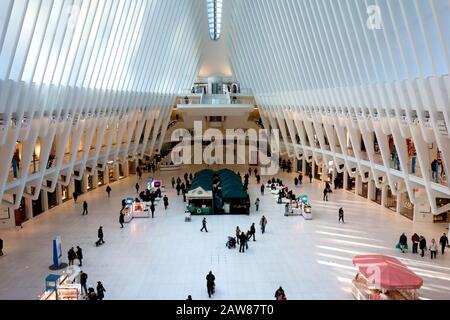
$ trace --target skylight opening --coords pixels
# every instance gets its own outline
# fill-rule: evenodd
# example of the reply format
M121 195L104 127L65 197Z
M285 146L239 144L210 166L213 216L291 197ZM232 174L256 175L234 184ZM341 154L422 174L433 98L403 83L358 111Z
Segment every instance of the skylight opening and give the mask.
M222 10L222 0L207 0L208 12L208 19L210 38L215 41L218 41L221 35Z

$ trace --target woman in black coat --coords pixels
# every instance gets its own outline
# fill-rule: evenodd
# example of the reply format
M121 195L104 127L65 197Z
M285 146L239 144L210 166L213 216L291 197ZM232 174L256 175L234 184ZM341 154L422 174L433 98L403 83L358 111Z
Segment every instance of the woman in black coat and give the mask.
M104 294L106 291L101 282L99 281L97 285L97 294L98 300L103 300L104 296Z
M123 224L124 222L124 214L122 209L120 212L119 223L121 224L121 228L124 228Z

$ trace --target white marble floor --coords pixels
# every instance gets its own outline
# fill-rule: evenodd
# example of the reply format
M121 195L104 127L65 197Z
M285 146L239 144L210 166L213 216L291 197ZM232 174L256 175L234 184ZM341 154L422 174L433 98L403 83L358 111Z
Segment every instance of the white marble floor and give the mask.
M52 272L47 267L52 264L52 240L55 235L62 236L64 254L72 246L80 245L84 250L85 259L83 269L89 276L89 285L101 280L106 287L106 299L185 299L189 293L196 300L207 299L205 275L211 270L215 273L217 290L213 299L255 299L272 300L276 289L282 285L289 299L352 299L350 283L356 272L351 260L355 254L382 253L398 257L425 280L419 295L427 299L450 299L450 251L436 260L396 251L394 246L403 231L410 237L413 231L422 234L429 240L446 232L446 225L415 224L403 217L346 191L338 191L332 194L328 203L321 202L323 187L321 183L303 184L297 193L307 192L312 200L314 220L306 221L301 217L284 217L284 207L277 205L271 195L260 197L259 187L252 176L250 187L252 205L257 195L261 200L260 212L255 214L253 206L251 216L213 216L207 218L209 233L200 233L201 217L194 217L191 223L184 222L184 203L169 186L172 173L157 173L154 177L163 179L167 187L170 204L168 212L158 206L155 219L135 219L123 229L119 229L118 216L122 198L135 194L134 185L138 179L134 176L111 185L112 197L108 200L104 187L82 196L76 205L70 201L27 223L22 230L0 231L0 236L5 242L5 256L0 257L0 299L35 299L44 289L44 278ZM226 236L233 235L236 225L247 231L252 222L258 223L263 214L268 218L267 233L262 236L258 230L257 239L245 254L225 248ZM94 244L100 224L104 228L106 244L97 248ZM346 225L338 224L337 209L344 206ZM83 199L89 202L89 216L81 216ZM284 181L293 184L292 176L280 174Z

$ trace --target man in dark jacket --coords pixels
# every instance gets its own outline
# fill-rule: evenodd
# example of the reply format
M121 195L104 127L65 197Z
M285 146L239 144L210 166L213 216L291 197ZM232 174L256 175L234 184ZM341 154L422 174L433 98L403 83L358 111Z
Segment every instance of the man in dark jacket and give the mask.
M77 203L78 194L75 192L73 192L72 197L73 195L74 203Z
M68 252L69 267L70 266L74 264L74 260L75 260L77 256L75 251L74 248L71 248Z
M212 272L211 270L207 276L206 275L207 285L207 289L209 297L210 299L213 294L214 294L215 284L215 277Z
M420 237L416 234L418 233L414 233L412 237L411 236L412 246L412 252L413 254L417 254L418 252L418 246L420 241Z
M442 256L445 252L445 249L449 242L447 237L445 233L444 233L442 237L440 238L441 250Z
M152 202L150 206L150 210L152 215L152 218L154 218L155 206L153 202Z
M169 203L167 195L165 195L163 199L165 210L167 210Z
M108 195L108 198L110 198L110 194L112 190L110 186L109 185L106 187L106 191Z
M3 250L3 239L0 238L0 256L3 256L4 255Z
M98 230L98 236L99 240L96 242L99 244L103 244L106 242L103 239L104 236L102 226L100 226Z
M86 201L84 201L83 204L83 211L82 215L88 215L88 205Z
M343 223L345 223L344 220L344 212L343 208L340 208L339 211L339 224L341 221L341 219Z
M121 203L122 203L122 209L126 207L126 201L124 198Z
M123 226L124 220L124 216L123 209L120 211L119 222L121 226L121 228L124 228L124 224Z
M104 298L104 294L106 291L104 287L100 281L98 281L97 288L97 294L98 300L103 300Z
M80 268L82 266L82 262L83 256L82 250L78 245L77 247L76 256L79 261L79 264Z
M253 237L253 241L256 241L255 236L256 232L255 223L253 223L250 229L251 236Z
M407 238L405 234L403 232L401 236L400 237L399 242L400 250L403 252L401 253L405 253L405 249L407 248Z
M80 282L82 290L83 291L84 289L85 295L88 295L88 292L86 284L87 284L88 275L82 271L80 273Z
M177 194L179 197L181 189L181 185L179 184L177 184L176 187Z
M208 234L208 231L206 225L207 223L206 218L203 218L202 223L202 229L199 231L203 232L204 229Z
M263 183L260 188L261 190L261 194L264 195L264 191L265 187Z
M140 187L139 183L136 183L135 187L136 189L137 194L139 194L139 191Z
M241 252L245 253L245 248L248 240L247 235L243 232L242 231L239 237L240 243L240 247L239 252Z
M424 257L425 251L427 248L426 240L425 237L421 236L420 235L419 247L421 251L421 256Z
M323 191L323 201L328 201L328 190L326 187Z

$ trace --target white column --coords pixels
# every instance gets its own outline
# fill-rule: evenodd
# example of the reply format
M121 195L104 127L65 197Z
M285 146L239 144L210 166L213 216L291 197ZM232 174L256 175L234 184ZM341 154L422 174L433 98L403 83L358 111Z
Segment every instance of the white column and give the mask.
M360 175L357 175L355 179L355 186L356 194L359 195L362 193L362 179Z
M26 219L29 220L33 218L33 211L32 200L29 198L24 198L24 202ZM26 192L30 194L31 192L31 187L26 187Z
M343 189L346 190L348 189L348 172L345 170L344 169L343 176Z
M384 207L387 207L387 190L388 186L386 185L382 187L381 201L381 205Z
M103 173L103 181L105 185L108 185L109 183L109 166L106 166L105 172L104 170Z
M48 195L47 191L41 190L41 205L43 212L47 211L49 210L48 201Z
M92 189L96 189L98 186L98 171L96 171L92 177L92 185L93 183Z
M114 164L113 167L113 176L116 181L119 180L119 166L118 164Z
M128 177L129 175L129 162L127 161L125 161L122 166L123 170L124 177Z
M373 200L374 199L375 191L375 184L373 180L370 180L368 183L368 198L369 200Z
M82 193L86 193L88 191L87 186L88 188L88 174L86 173L83 174L83 179L81 181L81 189Z
M396 197L397 198L396 207L396 212L399 213L401 212L402 202L402 194L400 193L398 193Z
M57 205L60 205L62 202L62 187L60 183L57 183L55 191L56 193Z

